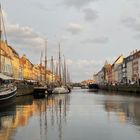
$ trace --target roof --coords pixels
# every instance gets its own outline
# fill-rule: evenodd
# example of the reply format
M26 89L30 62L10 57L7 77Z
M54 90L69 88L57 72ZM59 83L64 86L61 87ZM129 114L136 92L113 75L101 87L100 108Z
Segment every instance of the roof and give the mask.
M8 45L8 46L12 51L13 53L19 57L19 55L15 49L11 46Z
M9 80L13 79L13 78L3 74L4 73L0 73L0 78L4 80Z
M120 55L115 61L112 65L113 67L117 61L122 57L120 56L124 56L122 55Z

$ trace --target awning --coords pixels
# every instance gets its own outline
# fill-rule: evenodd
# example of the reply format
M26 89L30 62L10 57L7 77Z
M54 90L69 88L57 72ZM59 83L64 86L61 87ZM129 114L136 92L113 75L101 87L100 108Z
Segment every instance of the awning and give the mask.
M0 78L4 80L12 80L13 78L9 76L7 76L2 73L0 73Z

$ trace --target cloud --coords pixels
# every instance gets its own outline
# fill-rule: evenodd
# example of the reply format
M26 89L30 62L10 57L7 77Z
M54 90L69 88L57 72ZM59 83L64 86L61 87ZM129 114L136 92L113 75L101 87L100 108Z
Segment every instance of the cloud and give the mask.
M61 37L60 35L60 40L64 42L65 41L69 40L69 37L65 36L67 35L62 35Z
M7 33L8 37L10 40L11 41L16 44L21 45L23 44L24 46L40 48L44 43L44 41L40 34L36 32L31 28L29 27L22 27L17 24L17 25L12 24L8 24L7 28L8 26Z
M66 64L69 66L73 64L73 61L70 59L66 59Z
M74 34L72 35L80 33L83 29L83 27L79 24L74 23L70 23L67 28L66 30L72 34Z
M85 13L84 17L86 21L93 21L97 19L98 17L97 11L90 8L88 8L84 10L84 15Z
M42 3L35 1L28 1L28 4L30 2L31 6L33 6L39 9L44 11L48 11L48 9L46 7L45 3Z
M23 53L30 55L26 57L28 57L34 62L36 63L39 59L40 53L41 51L42 49L43 51L45 42L41 34L35 31L30 27L26 26L21 26L17 24L11 24L7 19L7 15L3 10L3 16L6 29L6 33L8 41L8 44L14 48L20 55L25 54ZM3 38L4 39L5 39L3 34L2 34ZM2 29L2 33L3 33L3 27ZM39 53L35 53L38 52L40 52Z
M134 35L133 38L137 40L140 40L140 34L136 34L138 35Z
M87 77L91 78L94 72L99 70L104 63L105 62L101 60L97 60L97 61L93 59L92 60L90 59L78 59L80 60L73 61L72 65L70 67L72 74L71 72L72 78L73 76L75 80L76 79L83 80L89 78Z
M105 44L109 42L109 38L107 37L97 37L99 38L88 39L81 41L81 43L90 44L88 43L93 44L95 43L100 44Z
M4 22L4 24L6 28L6 32L8 39L9 40L16 45L19 45L29 47L33 47L31 46L38 48L39 48L44 45L44 40L42 36L38 32L34 31L31 27L25 26L21 26L17 24L12 24L7 20L7 18L8 20L7 15L4 10L2 10ZM4 31L2 27L2 29L2 34Z
M127 27L133 29L135 31L136 31L140 32L140 20L139 22L138 18L134 17L127 17L123 19L122 18L122 23Z
M95 1L97 0L62 0L65 2L63 3L67 5L67 6L79 8L89 4L90 3Z
M76 63L78 67L83 68L89 66L96 65L103 64L103 61L99 61L91 60L84 59L82 60L78 60Z

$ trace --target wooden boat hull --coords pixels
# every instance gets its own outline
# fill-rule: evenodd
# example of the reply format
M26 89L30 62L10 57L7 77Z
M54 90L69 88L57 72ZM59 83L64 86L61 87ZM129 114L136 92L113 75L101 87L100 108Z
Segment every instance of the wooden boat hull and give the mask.
M88 86L89 92L97 92L99 88L100 87L96 84L89 84Z
M52 94L53 90L53 88L49 88L48 87L47 92L48 95Z
M45 97L47 93L47 87L34 87L34 91L33 94L34 98L45 98Z
M7 93L3 94L0 94L0 106L6 106L11 104L15 102L15 100L17 92L17 88L15 88L15 89L11 91L9 89L9 93L7 90Z

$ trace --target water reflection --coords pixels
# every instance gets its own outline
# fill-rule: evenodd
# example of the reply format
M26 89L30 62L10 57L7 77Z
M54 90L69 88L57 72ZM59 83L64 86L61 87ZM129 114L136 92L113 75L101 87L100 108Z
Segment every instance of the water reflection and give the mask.
M56 122L58 125L59 135L59 139L61 140L62 138L62 121L66 122L66 118L68 109L68 105L70 100L69 95L62 95L58 96L51 96L46 99L41 100L37 99L35 100L30 96L22 97L18 97L15 104L6 108L0 110L0 140L8 140L15 136L16 130L17 129L21 127L27 126L29 124L30 118L37 116L39 119L39 128L40 138L38 139L44 139L44 137L47 138L48 124L48 119L50 120L52 127Z
M70 139L82 140L86 139L88 140L93 139L93 137L97 140L115 140L119 139L121 140L125 140L124 136L126 136L124 130L129 130L131 127L131 130L128 134L128 140L135 139L135 140L140 138L140 133L137 133L133 126L140 128L140 108L139 110L140 102L140 98L133 97L127 96L122 96L114 94L108 94L101 92L90 94L85 90L80 92L80 89L74 89L72 94L64 95L54 95L50 96L45 99L33 99L33 96L19 97L16 99L16 103L9 107L0 110L0 140L23 140L27 139L34 140L72 140ZM115 130L119 126L121 130ZM129 133L132 137L129 138Z
M13 132L15 127L15 123L16 109L16 105L14 104L12 105L4 108L0 108L0 139L7 140L9 140Z
M105 109L109 114L110 116L112 112L115 112L118 117L120 121L120 122L125 123L130 123L140 126L140 108L139 110L140 102L140 98L125 96L120 96L115 95L111 96L106 96L105 100L104 101Z

